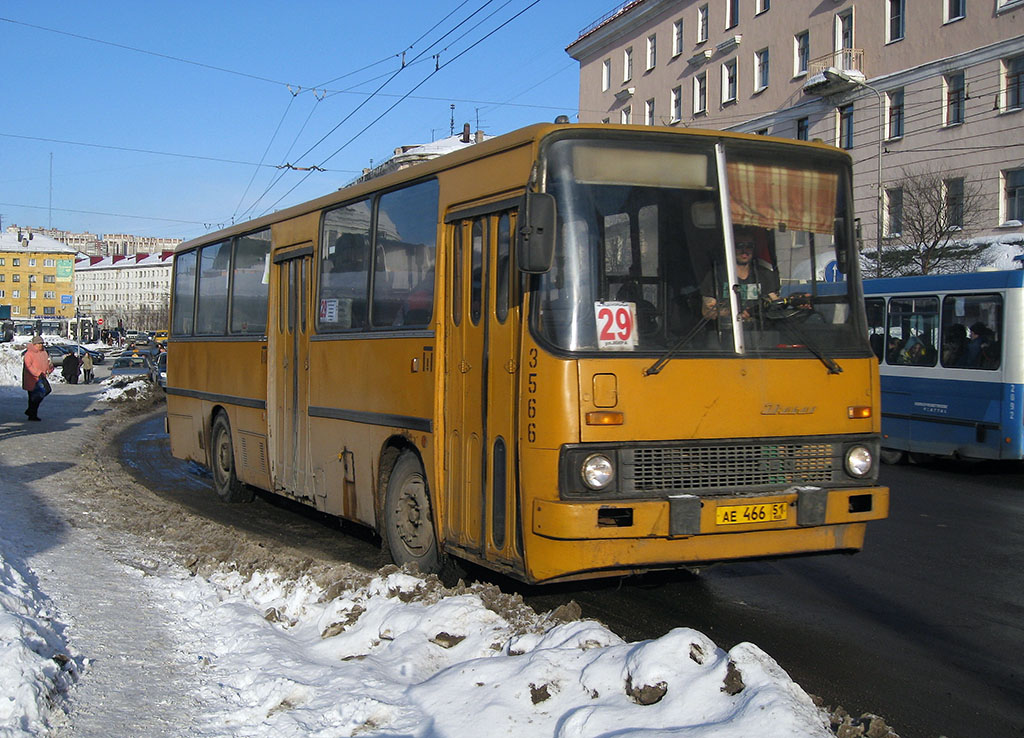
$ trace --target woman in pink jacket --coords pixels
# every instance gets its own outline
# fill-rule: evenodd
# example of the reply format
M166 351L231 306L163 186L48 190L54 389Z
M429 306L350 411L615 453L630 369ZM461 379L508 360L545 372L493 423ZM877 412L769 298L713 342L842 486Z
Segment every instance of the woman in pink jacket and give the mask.
M23 378L22 386L28 393L28 408L25 413L30 421L38 421L38 407L48 392L47 382L41 382L45 375L53 371L53 365L47 353L43 347L43 339L38 335L33 337L24 355Z

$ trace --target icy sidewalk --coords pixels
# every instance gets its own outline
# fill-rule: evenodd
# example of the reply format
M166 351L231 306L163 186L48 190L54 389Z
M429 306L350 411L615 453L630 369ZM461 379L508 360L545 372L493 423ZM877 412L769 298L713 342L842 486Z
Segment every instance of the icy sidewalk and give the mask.
M139 565L141 544L127 537L113 539L101 513L87 509L78 493L82 485L94 482L83 478L79 462L92 452L90 441L110 410L94 402L103 390L102 385L61 385L41 404L41 423L23 422L24 393L17 388L1 387L0 442L0 555L5 561L5 595L21 604L20 612L4 614L18 622L25 646L19 649L7 639L14 631L3 632L6 658L2 694L7 719L0 721L0 735L40 735L48 711L57 736L176 736L189 734L195 665L175 650L175 639L168 629L182 626L168 620L166 610L155 608ZM75 670L81 670L79 682L69 690L68 700L51 711L48 692L68 685ZM10 695L11 681L20 677L23 686ZM61 639L68 644L53 662L49 653L61 650ZM54 682L54 666L62 667L61 676ZM68 665L60 663L67 655L73 659ZM31 658L32 649L41 655Z

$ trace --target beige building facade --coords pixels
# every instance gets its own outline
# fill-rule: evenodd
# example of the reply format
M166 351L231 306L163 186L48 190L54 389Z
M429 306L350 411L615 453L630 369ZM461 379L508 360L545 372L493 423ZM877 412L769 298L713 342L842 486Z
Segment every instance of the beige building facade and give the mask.
M866 244L898 235L903 180L907 173L926 171L940 174L951 209L964 188L978 190L983 211L977 235L996 237L1024 234L1024 0L786 0L632 0L590 26L566 50L580 65L580 121L720 129L823 141L850 150L854 163L856 211L863 225Z
M74 249L45 236L25 233L17 234L0 233L0 306L9 306L12 320L43 318L69 318L75 315Z

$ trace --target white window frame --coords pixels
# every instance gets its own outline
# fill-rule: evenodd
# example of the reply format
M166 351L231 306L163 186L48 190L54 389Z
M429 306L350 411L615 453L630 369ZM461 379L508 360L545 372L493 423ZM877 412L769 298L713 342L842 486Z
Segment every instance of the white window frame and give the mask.
M624 67L623 72L623 82L629 82L632 78L633 54L633 47L628 47L623 50L623 63Z
M854 107L852 103L847 104L836 107L836 147L846 150L852 150L854 147L854 111ZM848 129L849 146L844 146L847 136L843 135L845 131L843 124L845 110L849 110Z
M673 58L680 55L683 51L684 41L684 23L682 18L681 18L673 22L673 35L672 54Z
M761 92L769 87L770 81L770 58L768 46L755 52L753 56L754 84L754 92Z
M755 15L759 15L771 9L770 0L757 0L755 4Z
M942 183L943 213L947 222L948 230L952 231L957 230L962 230L965 212L964 211L966 187L966 178L962 176L957 177L943 178ZM958 206L959 214L959 222L953 223L950 217L950 183L959 182L959 202Z
M726 17L725 30L730 30L739 25L739 0L724 0L726 9L725 16Z
M885 140L896 140L901 139L905 134L906 120L905 91L902 87L887 91L884 93L884 103L885 107L884 112L885 117L884 122L884 128ZM893 97L898 94L901 96L900 111L900 131L895 133L892 129L892 119L891 112L894 108L893 103Z
M671 100L671 119L670 123L677 123L681 121L682 103L682 86L677 86L671 90L670 94Z
M708 41L710 20L709 15L709 7L706 3L698 8L697 39L697 43L704 43Z
M794 77L799 77L806 76L809 70L810 52L809 30L806 29L793 35L793 45L794 61L793 65L794 73ZM802 54L801 42L802 38L806 40L806 55Z
M897 238L902 235L903 207L903 187L896 187L884 189L883 228L883 233L885 238ZM894 202L893 201L893 194L899 192L899 221L900 229L897 230L893 228L892 218Z
M656 125L655 116L655 98L650 98L644 102L644 124L650 126Z
M885 43L891 43L905 39L907 26L906 19L906 0L885 0ZM893 23L896 22L900 25L895 34L893 31Z
M657 60L657 38L656 34L650 34L646 40L646 70L650 71L655 68Z
M707 72L703 71L693 76L693 111L694 115L703 114L707 114Z
M856 27L854 21L854 10L852 7L836 13L834 23L834 49L835 55L834 64L843 68L851 68L845 63L847 59L839 60L839 53L856 48ZM850 46L844 46L843 33L848 24L850 31Z
M734 57L722 63L721 68L721 103L724 104L737 102L739 84L737 59Z
M943 106L942 111L942 117L943 127L950 127L962 125L965 121L966 115L966 75L962 69L942 76L942 90L943 94L942 101ZM950 114L952 109L950 97L950 93L952 88L951 81L957 77L961 78L962 83L960 86L959 111L960 113L959 120L952 120Z
M627 105L622 108L620 112L620 122L627 125L631 123L631 106Z
M602 77L601 88L602 92L608 91L611 86L611 59L609 58L602 61Z
M966 0L943 0L943 20L944 24L955 22L966 18ZM960 7L956 9L951 7L955 3ZM957 10L960 14L953 15Z
M1000 95L999 108L1000 112L1018 111L1024 109L1024 54L1000 60ZM1017 80L1011 79L1011 65L1015 62L1020 63L1022 67ZM1018 88L1016 104L1012 104L1011 85L1015 82Z

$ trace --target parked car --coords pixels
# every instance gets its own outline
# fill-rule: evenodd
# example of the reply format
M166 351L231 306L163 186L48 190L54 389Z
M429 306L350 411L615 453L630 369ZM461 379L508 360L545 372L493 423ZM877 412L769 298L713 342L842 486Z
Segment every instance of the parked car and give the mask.
M152 371L152 363L149 356L145 355L123 355L115 359L111 369L111 376L136 376L140 378L150 379Z
M76 353L76 350L79 354L88 353L91 357L95 365L102 364L106 361L103 353L92 349L88 349L75 344L47 344L45 349L50 357L51 361L55 366L59 366L63 361L65 356L70 353Z
M165 330L156 331L153 337L154 342L160 345L165 345L169 338L169 331Z
M151 380L165 390L166 388L167 353L161 353L152 361Z

